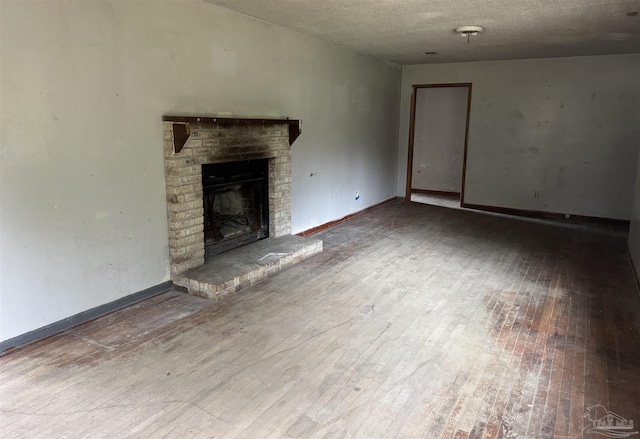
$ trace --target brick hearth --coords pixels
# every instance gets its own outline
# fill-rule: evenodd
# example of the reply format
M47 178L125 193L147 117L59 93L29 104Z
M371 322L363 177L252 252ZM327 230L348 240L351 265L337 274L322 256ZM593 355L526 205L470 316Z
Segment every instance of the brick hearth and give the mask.
M204 235L202 171L203 164L259 159L268 159L269 167L268 189L269 215L269 239L283 237L291 234L291 125L281 120L272 122L263 120L258 123L245 122L241 123L220 122L216 118L173 118L168 116L163 118L165 169L169 231L169 250L172 280L177 284L187 287L198 282L189 282L185 272L204 265ZM312 240L308 244L286 255L287 261L301 260L301 255L307 257L322 250L322 244ZM176 147L176 130L186 131L180 121L188 119L186 133L190 135L182 148ZM234 275L235 280L248 278L257 279L259 275L251 274ZM270 268L277 266L285 267L292 264L272 261ZM195 294L211 296L210 291L190 291Z
M246 125L242 124L222 125L215 123L191 123L191 135L180 152L174 153L173 132L173 123L164 121L165 153L165 168L169 225L169 245L172 275L179 274L204 264L204 239L202 169L203 164L255 159L269 159L269 235L274 238L291 234L291 157L287 124L261 125Z
M216 300L254 284L318 253L322 252L324 243L320 240L306 237L288 235L277 238L269 238L231 250L215 257L203 265L179 275L174 276L174 284L191 294Z

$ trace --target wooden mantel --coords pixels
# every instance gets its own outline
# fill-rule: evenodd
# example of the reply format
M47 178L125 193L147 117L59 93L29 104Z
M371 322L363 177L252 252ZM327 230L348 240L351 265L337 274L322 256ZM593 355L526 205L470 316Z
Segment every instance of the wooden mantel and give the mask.
M179 153L188 139L191 133L190 126L191 123L214 123L220 125L242 124L251 125L288 124L289 134L289 146L295 141L301 133L302 129L300 120L285 118L286 119L268 118L241 118L219 117L181 116L166 115L161 118L165 122L173 122L174 144L174 152Z

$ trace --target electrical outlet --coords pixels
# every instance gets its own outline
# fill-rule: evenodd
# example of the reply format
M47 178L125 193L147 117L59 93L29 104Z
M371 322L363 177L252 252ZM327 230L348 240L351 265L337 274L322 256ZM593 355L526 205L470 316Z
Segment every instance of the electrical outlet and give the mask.
M533 198L535 199L539 199L539 192L537 191L533 191Z

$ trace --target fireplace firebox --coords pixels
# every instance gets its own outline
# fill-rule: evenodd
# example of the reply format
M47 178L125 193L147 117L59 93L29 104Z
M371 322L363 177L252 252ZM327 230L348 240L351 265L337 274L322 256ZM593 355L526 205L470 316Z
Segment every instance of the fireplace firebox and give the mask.
M268 175L268 159L257 159L222 163L202 164L202 176L204 219L205 260L213 256L231 249L260 240L269 236Z

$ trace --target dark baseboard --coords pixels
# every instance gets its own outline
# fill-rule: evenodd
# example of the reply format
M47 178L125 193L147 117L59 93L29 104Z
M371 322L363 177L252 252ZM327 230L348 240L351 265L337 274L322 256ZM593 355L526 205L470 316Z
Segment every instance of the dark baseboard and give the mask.
M631 255L631 252L627 242L627 252L629 259L636 286L639 296L640 294L640 272L638 271L633 259Z
M393 197L376 204L346 216L337 220L331 221L316 227L304 231L297 234L299 236L308 236L319 232L344 222L350 219L363 214L377 208L392 202L396 201L399 197Z
M455 196L453 195L460 197L460 192L450 191L429 190L421 189L413 189L412 187L411 192L414 193L430 195L436 195Z
M0 342L0 356L7 354L16 349L51 336L89 321L113 312L125 307L157 295L169 291L173 285L172 281L168 281L130 295L80 313L40 328L4 341Z
M502 207L462 203L460 207L471 209L511 215L551 220L577 224L595 224L619 227L628 229L630 221L617 219L596 217L570 214L568 218L562 213L539 211L518 209Z

